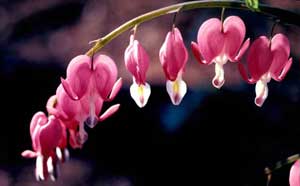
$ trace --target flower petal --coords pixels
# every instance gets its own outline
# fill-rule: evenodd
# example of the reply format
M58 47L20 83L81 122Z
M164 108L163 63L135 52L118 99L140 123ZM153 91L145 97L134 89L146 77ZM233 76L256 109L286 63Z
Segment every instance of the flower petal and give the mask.
M225 19L223 24L223 28L225 39L225 44L224 48L228 58L232 61L234 61L235 57L237 56L242 44L245 37L246 30L245 25L242 19L237 16L230 16Z
M144 84L146 80L146 73L148 69L149 65L149 57L147 53L140 43L139 44L138 40L134 40L134 36L132 34L131 37L131 41L129 45L126 49L124 55L124 59L127 70L134 76L135 80L138 84Z
M64 120L73 118L77 115L78 115L81 110L81 103L83 99L82 99L79 101L75 101L70 98L65 91L65 90L62 85L63 84L60 84L57 89L56 92L57 101L56 106L56 114L53 115L58 116L60 117L58 118L64 119Z
M248 48L250 44L250 39L248 38L243 44L240 49L238 53L235 57L234 59L230 59L230 60L235 62L240 61L240 60Z
M272 75L272 78L277 81L282 81L285 77L290 68L292 64L292 58L291 58L287 61L289 62L286 62L284 67L283 67L282 71L277 74Z
M205 60L203 60L199 50L198 48L198 44L192 41L191 44L191 46L192 52L197 61L201 64L208 64ZM212 60L209 64L214 62Z
M300 162L298 159L292 166L290 170L289 178L289 182L290 186L300 186Z
M78 100L79 100L79 99L78 95L74 92L71 86L68 82L69 81L64 80L61 76L61 83L65 91L70 98L75 101Z
M249 51L247 58L248 65L249 71L253 79L256 80L260 79L260 77L268 71L271 65L273 57L269 46L270 42L268 38L264 36L261 36L253 42L254 43L250 46Z
M110 94L113 87L117 79L118 70L117 69L115 62L109 57L105 55L98 55L94 60L94 72L93 76L94 80L93 87L94 85L99 94L103 99L107 99L108 95Z
M187 87L186 83L182 80L181 76L180 76L174 81L167 80L166 84L166 88L169 95L173 104L175 105L179 105L181 102L183 98L187 91Z
M49 122L45 125L41 126L39 135L39 139L41 148L41 153L44 155L50 155L51 152L57 147L62 136L62 128L59 120L53 116L49 116L48 121Z
M39 151L41 147L40 146L39 136L40 128L41 126L46 124L48 121L47 117L46 116L43 112L37 112L33 117L30 124L30 133L32 141L32 146L34 151Z
M174 81L176 79L179 72L184 70L185 65L188 59L188 53L183 41L182 36L179 30L175 27L169 32L168 33L164 42L160 50L160 61L162 65L167 78L170 80Z
M201 26L198 32L197 40L198 42L198 47L201 54L204 60L209 64L210 64L213 59L217 56L219 56L223 49L225 43L225 39L223 34L222 31L222 24L220 20L216 18L211 18L204 22Z
M26 150L22 152L21 155L22 156L26 158L36 158L37 157L37 153L33 151L29 150Z
M66 91L71 97L72 98L76 99L76 96L78 96L77 100L78 99L80 99L86 92L90 82L91 72L92 74L91 65L91 59L89 56L85 55L80 55L72 59L67 68L67 77L66 79L67 83L63 81L62 82L63 85L66 90Z
M104 112L99 118L98 121L100 122L106 119L112 115L116 112L117 112L120 106L120 104L117 104L112 106Z
M42 155L38 155L40 156L37 156L36 161L35 176L37 181L41 181L42 179L42 181L46 179L48 175L48 173L46 169L47 167L46 168L46 163L45 159Z
M212 81L213 86L219 89L220 88L222 87L225 81L224 76L224 69L222 64L216 63L215 64L215 75Z
M116 96L120 90L122 86L122 78L119 78L115 83L113 87L112 88L111 92L107 100L104 101L112 101Z
M243 64L242 63L238 63L238 68L240 73L242 77L247 83L252 84L257 82L257 80L256 80L252 78L253 77L249 78L245 68Z
M268 88L267 83L264 82L260 80L256 83L255 90L256 94L255 103L257 106L261 107L266 99L268 95Z
M273 79L278 80L282 80L288 71L291 65L292 59L288 60L290 53L290 45L288 39L285 35L281 34L277 34L272 38L271 42L272 42L271 46L271 50L273 54L274 57L273 58L272 64L270 68L271 76L272 74ZM283 70L284 68L284 72Z
M130 87L130 94L131 96L135 102L140 108L144 107L147 103L151 93L151 89L149 84L147 83L139 85L138 84L134 82Z

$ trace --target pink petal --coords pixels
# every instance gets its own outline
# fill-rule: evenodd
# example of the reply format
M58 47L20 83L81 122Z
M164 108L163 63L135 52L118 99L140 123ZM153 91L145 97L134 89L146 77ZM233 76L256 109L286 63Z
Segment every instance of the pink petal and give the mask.
M40 112L35 113L33 117L32 118L30 125L30 133L32 137L34 131L36 128L38 124L43 124L47 123L48 120L46 116L43 112L39 111Z
M248 48L250 44L250 39L248 38L243 44L240 49L238 53L234 59L230 61L238 62L236 61L240 61L240 60Z
M49 116L48 123L40 128L39 137L40 145L41 149L41 153L44 155L50 155L51 152L57 147L62 136L62 128L59 120L53 116Z
M61 76L61 83L64 89L67 94L71 99L77 101L75 100L79 100L79 98L75 92L73 90L71 86L68 82L69 81L64 80Z
M21 155L22 156L26 158L36 158L37 157L37 153L30 150L26 150L22 152Z
M235 57L237 56L242 44L245 37L246 30L244 22L237 16L230 16L225 19L223 24L223 28L225 39L225 54L226 52L228 58L232 61L234 61Z
M99 94L103 99L107 99L108 95L110 94L113 87L117 79L117 75L118 73L116 65L113 60L109 57L105 55L98 55L94 60L94 68L93 79L94 81L93 86L95 87Z
M245 68L243 64L239 63L238 64L238 68L241 75L244 80L250 84L252 84L256 82L258 80L253 79L252 77L250 78L248 77L248 73L247 73Z
M253 79L257 81L263 75L268 71L271 65L273 57L269 46L270 42L267 37L263 36L261 36L253 42L249 49L247 59L249 71Z
M117 112L120 106L120 104L117 104L112 106L104 112L99 118L98 121L100 122L106 119L112 115Z
M188 59L188 55L187 50L184 44L181 33L180 32L177 28L173 28L171 32L168 32L168 33L164 42L160 50L160 61L164 69L165 75L166 73L167 78L173 81L177 78L179 71L183 71L186 63Z
M281 81L284 79L292 64L292 59L291 57L287 63L286 63L281 72L281 73L279 72L278 74L274 75L272 75L272 78L275 80L280 82Z
M300 162L298 159L292 166L290 170L289 178L289 182L290 186L300 186Z
M122 86L122 78L119 78L115 83L110 94L108 99L104 101L112 101L116 96L120 90Z
M70 137L69 138L69 142L70 146L74 149L78 148L82 148L82 144L80 143L79 142L79 141L76 134L77 134L75 130L69 130Z
M56 108L56 114L55 115L65 120L68 119L72 118L79 114L79 113L81 109L81 105L80 101L75 101L70 98L64 90L65 90L62 85L63 84L60 84L57 89L56 92L57 101Z
M144 84L146 80L146 73L149 67L149 58L147 53L140 43L138 41L133 39L134 37L135 36L131 35L131 41L129 45L126 49L124 55L125 64L128 71L134 76L135 80L138 84Z
M60 137L59 143L57 148L63 149L67 148L67 135L66 126L60 122L62 130L61 135L62 133L61 139Z
M288 71L291 65L292 60L290 60L288 59L290 54L290 45L288 39L285 35L281 34L277 34L272 38L271 45L271 50L273 54L273 60L272 64L270 68L270 71L272 75L273 79L278 80L282 80ZM284 72L283 70L284 68Z
M208 64L207 62L203 60L199 50L198 47L197 43L196 43L192 41L191 44L191 46L192 52L197 61L201 64ZM212 60L211 63L213 62Z
M203 23L200 28L198 32L198 38L197 36L198 46L199 50L204 60L209 64L214 60L214 58L220 55L220 54L223 50L225 43L225 38L223 33L222 32L222 24L220 20L216 18L211 18Z
M62 82L63 85L66 90L66 91L71 97L72 98L76 99L76 96L78 96L77 100L78 99L80 99L85 93L86 92L90 82L91 72L92 74L91 65L91 59L89 56L85 55L79 55L71 60L71 61L67 68L67 77L66 79L67 83L63 81Z
M45 124L46 124L48 120L46 116L43 112L37 112L33 117L30 124L30 133L32 141L32 146L34 150L34 151L38 151L40 149L39 136L40 127Z

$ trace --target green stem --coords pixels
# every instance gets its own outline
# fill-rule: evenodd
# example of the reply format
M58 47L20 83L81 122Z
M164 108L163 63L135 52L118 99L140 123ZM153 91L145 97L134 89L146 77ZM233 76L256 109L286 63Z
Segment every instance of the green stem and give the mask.
M296 161L300 159L300 154L297 154L290 156L286 159L285 160L276 162L275 166L270 168L268 167L265 168L265 174L270 175L275 171L278 170L284 166L295 162Z
M204 1L201 0L197 1L193 1L176 4L159 9L152 11L134 18L123 24L105 36L101 38L94 41L94 45L86 54L90 56L98 51L102 48L112 40L124 32L130 29L136 25L153 19L170 13L176 13L180 8L180 11L184 11L201 8L229 8L245 10L250 10L246 5L244 1L236 1L230 0L224 1L218 0ZM300 26L300 15L283 9L271 7L267 5L261 4L260 3L259 8L256 12L279 19L283 22Z

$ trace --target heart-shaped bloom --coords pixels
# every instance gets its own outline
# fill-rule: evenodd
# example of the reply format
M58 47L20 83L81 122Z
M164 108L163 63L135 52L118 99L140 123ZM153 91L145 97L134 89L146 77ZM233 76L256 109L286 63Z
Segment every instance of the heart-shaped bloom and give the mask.
M148 69L149 65L149 59L148 55L145 50L139 42L134 38L134 34L133 33L130 37L130 42L128 46L125 51L124 56L125 65L128 71L132 74L133 78L133 83L130 87L130 94L133 99L138 106L140 107L144 107L147 103L151 93L151 89L149 84L146 81L146 73Z
M112 106L100 116L99 115L101 112L104 101L110 101L115 98L121 87L122 83L121 78L117 81L117 68L113 60L107 56L103 55L99 55L93 61L89 56L81 55L72 59L67 69L67 76L66 80L61 78L62 84L56 89L56 94L49 99L47 105L47 110L50 114L54 115L60 119L69 131L70 137L70 145L74 148L81 148L88 136L84 128L86 125L92 128L99 122L107 118L116 112L120 105L118 104Z
M105 100L112 100L116 95L120 89L122 84L121 78L117 81L117 68L113 60L109 57L105 55L99 55L93 60L89 56L85 55L79 55L71 60L71 61L67 68L67 77L65 81L62 77L61 79L64 89L71 99L76 100L80 100L84 95L88 94L90 99L93 101L100 97Z
M268 88L267 84L272 78L279 82L283 80L291 66L292 62L292 58L289 58L290 52L290 46L288 38L282 34L277 34L270 40L266 36L262 36L255 40L251 46L250 46L248 54L246 58L247 64L251 78L248 77L246 70L243 64L239 63L239 70L244 80L251 84L256 83L255 91L256 93L255 104L258 106L262 106L264 102L268 95Z
M212 81L212 84L217 88L221 88L225 81L224 76L224 71L223 67L228 61L235 62L239 61L242 56L249 46L250 40L248 39L243 43L245 36L246 30L243 20L236 16L230 16L225 19L223 24L218 18L212 18L204 22L199 29L197 39L198 43L193 42L191 43L192 51L195 57L199 63L208 65L214 62L215 64L215 76Z
M36 165L35 174L37 180L43 180L47 179L48 175L50 175L51 179L55 180L57 176L57 169L56 171L58 161L60 154L55 153L60 151L59 146L65 143L64 133L63 128L60 122L56 117L52 115L48 117L42 112L37 112L33 117L30 124L30 133L32 141L32 145L33 151L29 150L24 151L22 154L23 157L32 158L36 158Z
M159 53L160 61L162 65L165 75L167 79L166 86L167 91L170 97L173 104L175 105L179 105L187 91L187 87L186 83L182 79L182 75L184 71L188 58L188 53L186 48L184 44L182 36L178 28L174 27L167 35Z
M292 166L290 170L289 178L289 182L290 186L300 186L300 162L298 159Z

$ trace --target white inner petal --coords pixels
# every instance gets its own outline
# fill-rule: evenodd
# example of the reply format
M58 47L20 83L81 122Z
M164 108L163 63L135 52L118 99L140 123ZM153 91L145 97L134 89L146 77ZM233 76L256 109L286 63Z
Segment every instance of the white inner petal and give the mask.
M70 154L67 148L65 148L64 151L64 157L65 161L69 160Z
M139 85L137 83L133 82L133 83L130 87L130 94L132 98L135 102L140 108L144 107L147 103L151 93L151 88L149 84L147 83Z
M59 147L56 147L55 151L56 153L56 155L60 161L62 160L63 156L63 155Z
M174 105L179 105L181 102L187 91L187 86L186 84L182 79L180 74L175 81L173 81L167 80L166 84L166 88L168 93L171 100Z
M256 84L255 89L256 94L255 103L257 106L261 107L266 99L268 95L268 87L267 85L269 81L270 83L271 77L270 73L265 73L267 74L264 74Z
M53 162L52 157L49 157L47 161L47 167L48 173L51 173L51 175L54 171Z
M219 55L221 56L217 56L214 61L215 63L215 75L212 81L213 86L219 89L220 88L222 87L225 81L224 74L224 70L223 66L227 63L228 59L226 55Z
M43 157L42 155L38 155L36 161L36 168L35 172L36 180L45 180L45 178L43 174Z

